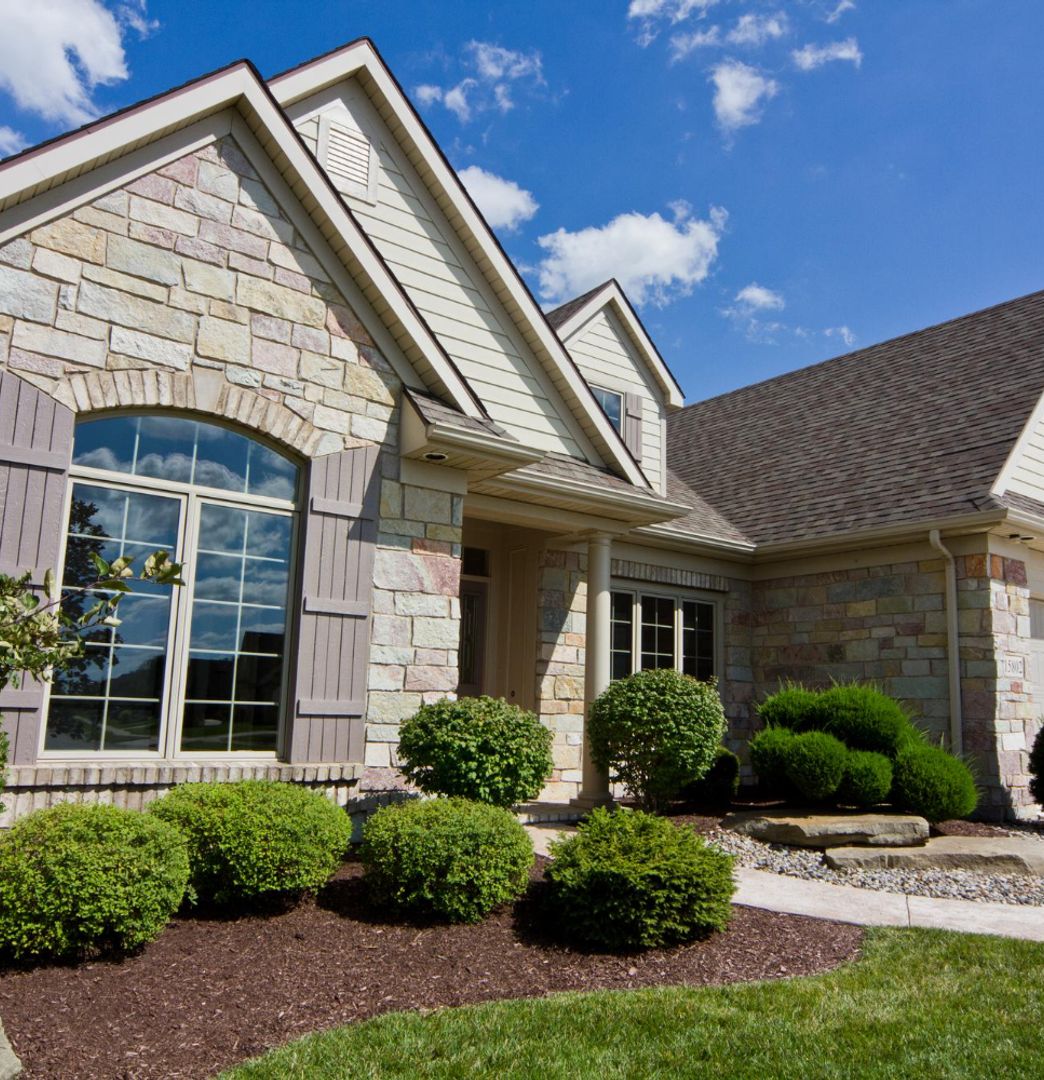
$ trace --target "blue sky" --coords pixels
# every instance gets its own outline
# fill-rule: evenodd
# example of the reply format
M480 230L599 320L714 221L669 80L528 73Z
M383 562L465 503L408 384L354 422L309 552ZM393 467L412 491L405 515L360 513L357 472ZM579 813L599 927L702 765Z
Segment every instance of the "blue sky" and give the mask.
M268 76L360 35L370 35L471 188L540 300L549 306L613 274L621 279L692 401L1044 287L1044 140L1042 136L1044 5L1033 0L535 0L525 4L371 0L0 0L0 152L39 140L246 56Z

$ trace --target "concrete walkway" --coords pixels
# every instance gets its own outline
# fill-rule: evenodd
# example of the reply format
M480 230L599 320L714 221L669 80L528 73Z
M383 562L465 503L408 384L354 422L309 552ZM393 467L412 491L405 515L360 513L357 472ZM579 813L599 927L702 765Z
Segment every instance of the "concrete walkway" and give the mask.
M869 926L918 927L1044 941L1044 907L911 896L807 880L766 871L738 868L736 872L737 888L733 903L774 911ZM574 830L573 826L529 826L536 853L546 855L548 842Z

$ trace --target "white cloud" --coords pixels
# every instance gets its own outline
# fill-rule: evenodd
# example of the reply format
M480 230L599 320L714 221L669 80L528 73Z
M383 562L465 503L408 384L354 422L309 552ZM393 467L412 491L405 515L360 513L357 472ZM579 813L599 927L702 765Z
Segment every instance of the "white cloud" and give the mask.
M829 24L834 24L838 22L846 12L856 9L856 3L852 0L839 0L835 8L825 16L825 21Z
M777 94L779 86L775 80L763 75L755 68L736 60L726 59L715 66L711 72L711 81L715 87L713 106L719 124L728 132L757 123L761 118L762 104Z
M645 215L638 212L623 213L601 227L588 227L572 233L562 228L537 240L547 254L539 265L539 289L543 300L563 302L614 276L636 304L666 305L678 297L687 295L706 278L718 252L718 246L728 215L722 208L712 208L706 220L690 218L684 205L676 203L671 207L676 219L672 222L655 213Z
M414 95L418 102L423 106L428 106L442 100L443 96L442 88L437 85L431 84L420 84L414 88Z
M530 90L545 85L541 55L538 51L524 52L505 48L492 43L473 40L465 44L463 65L469 73L453 85L445 87L428 83L415 87L414 94L421 107L429 107L440 103L453 112L461 123L467 123L477 114L494 110L504 114L516 106L511 85L527 86Z
M522 223L531 219L536 213L539 206L532 194L513 181L500 177L473 164L462 170L458 175L492 228L513 231Z
M662 24L676 25L686 20L695 13L699 17L704 17L708 9L716 5L720 0L630 0L627 15L629 20L639 21L639 28L637 40L640 46L646 47L657 38Z
M157 25L146 17L144 0L118 5L114 12L98 0L50 0L28 4L18 0L0 0L3 28L0 38L0 88L11 94L19 108L60 124L77 125L85 123L99 115L92 95L96 87L123 81L129 76L123 44L124 33L129 28L144 36Z
M672 63L683 59L697 49L718 46L721 41L720 28L715 25L705 31L698 31L673 35L670 40L670 59Z
M852 37L822 46L808 44L797 50L792 51L792 60L801 71L812 71L832 61L849 61L859 68L863 58L856 39Z
M756 47L783 36L787 33L788 27L787 15L783 12L772 15L744 14L737 21L736 26L727 34L727 41L733 44Z
M855 344L856 336L850 328L846 325L842 325L837 327L826 328L822 332L825 337L830 338L838 337L846 347L850 348Z
M24 136L10 127L5 125L0 125L0 157L6 157L16 153L27 146L28 142Z
M736 294L735 301L750 311L782 310L786 305L781 293L755 283L751 283L743 288Z

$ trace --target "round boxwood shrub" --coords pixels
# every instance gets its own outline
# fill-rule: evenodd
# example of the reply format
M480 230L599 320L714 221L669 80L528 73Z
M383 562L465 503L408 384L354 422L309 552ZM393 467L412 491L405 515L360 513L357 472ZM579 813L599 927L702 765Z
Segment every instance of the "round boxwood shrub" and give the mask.
M382 808L370 818L364 829L361 856L371 900L381 907L408 914L435 915L451 922L476 923L498 906L516 898L525 890L534 858L531 839L517 819L507 809L458 798L439 798L430 800L413 800Z
M679 796L686 801L702 805L713 806L727 805L737 794L740 782L740 761L737 755L724 746L718 746L713 764L710 769L701 779L691 782L683 787Z
M796 735L789 727L766 727L752 737L749 744L749 751L752 768L764 793L781 797L790 794L792 788L786 773L786 752Z
M757 709L760 720L767 727L783 727L799 732L806 730L813 726L819 694L798 684L786 683L775 693L767 697Z
M724 712L715 681L703 682L672 669L642 671L613 682L593 703L588 729L593 760L616 781L621 781L644 808L653 808L676 796L685 783L702 778L712 765L725 729Z
M668 819L636 811L611 812L599 807L580 825L575 836L551 844L552 863L546 869L548 914L567 938L589 946L612 949L659 946L687 941L726 928L731 912L730 900L734 890L731 857L705 843L690 826L676 826Z
M897 700L883 693L872 685L849 683L836 685L817 694L809 726L832 734L852 749L877 752L894 759L903 745L917 736L908 714Z
M931 822L968 817L978 805L978 794L974 779L967 765L941 748L924 743L909 745L900 752L894 765L892 801L900 809L917 814Z
M113 953L135 949L155 938L180 906L190 873L186 845L175 828L148 815L107 805L61 805L35 812L17 822L0 841L0 952L18 959L77 957L96 952Z
M248 780L225 783L191 783L180 785L148 807L149 814L176 827L187 841L191 868L190 887L198 901L220 905L253 901L270 894L293 894L323 886L343 858L353 830L347 813L321 794L294 784L263 780Z
M784 767L787 779L801 796L812 801L823 801L836 793L843 778L849 751L841 741L828 733L819 731L810 731L796 736L784 750Z
M1029 788L1031 796L1039 803L1044 805L1044 725L1037 733L1029 758L1030 783Z
M869 807L886 801L892 788L893 769L891 761L884 755L870 751L850 750L846 759L843 777L837 792L838 801L844 805L860 807Z
M427 704L401 725L398 751L406 777L425 793L458 796L505 808L536 797L553 770L551 731L532 713L499 699L479 697Z

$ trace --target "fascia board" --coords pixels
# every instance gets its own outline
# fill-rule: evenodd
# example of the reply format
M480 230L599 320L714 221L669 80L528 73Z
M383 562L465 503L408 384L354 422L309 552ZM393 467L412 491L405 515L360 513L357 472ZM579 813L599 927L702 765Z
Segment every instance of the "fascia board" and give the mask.
M461 222L456 228L466 230L475 240L502 288L526 319L540 345L561 376L574 404L583 414L596 438L599 451L606 453L633 485L648 489L647 479L596 401L593 394L511 262L439 148L372 44L364 40L324 59L274 78L268 85L283 108L301 98L365 70L382 97L391 105L407 139L416 147L435 180L448 197Z
M614 280L608 283L564 323L557 329L562 342L568 342L603 308L611 304L615 314L623 323L626 329L664 393L668 405L679 408L685 404L684 393L664 361L619 284Z
M647 494L645 489L637 489L633 492L624 493L608 492L603 488L577 481L534 475L520 471L501 477L501 482L519 491L532 495L546 493L584 500L595 510L602 508L625 513L636 523L650 524L674 519L687 513L690 508Z

